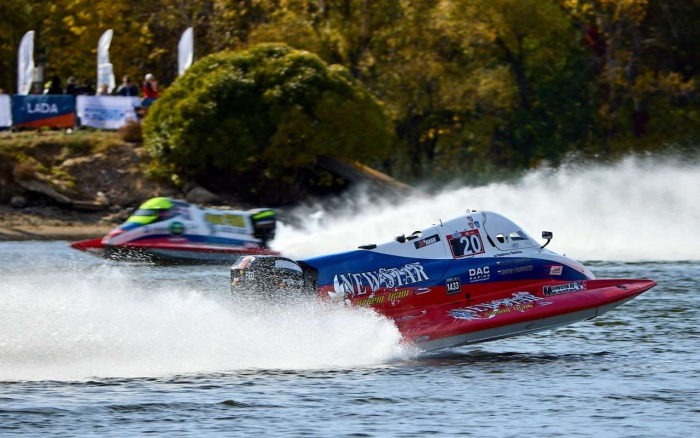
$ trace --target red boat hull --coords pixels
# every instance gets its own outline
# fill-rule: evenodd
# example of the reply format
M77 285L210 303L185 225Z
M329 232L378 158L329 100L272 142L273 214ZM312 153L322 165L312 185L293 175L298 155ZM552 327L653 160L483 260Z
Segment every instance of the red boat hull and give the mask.
M622 304L655 286L656 282L649 280L634 280L617 279L613 280L585 280L585 289L546 296L545 292L549 286L561 286L564 282L552 282L532 284L528 287L519 287L485 295L480 299L463 300L439 305L416 308L398 313L387 312L395 321L404 338L422 349L430 350L488 341L549 329L596 317Z
M181 242L170 242L166 241L129 243L117 246L107 246L102 243L102 239L93 239L72 243L71 247L105 259L124 261L144 261L164 263L232 263L241 255L279 255L279 253L267 248L247 248L192 244L185 241Z

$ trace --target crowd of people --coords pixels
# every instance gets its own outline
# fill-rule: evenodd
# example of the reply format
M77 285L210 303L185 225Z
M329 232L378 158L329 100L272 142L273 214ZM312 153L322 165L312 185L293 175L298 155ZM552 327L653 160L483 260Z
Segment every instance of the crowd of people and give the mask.
M85 79L79 84L77 78L74 76L69 77L65 88L62 87L60 77L54 76L50 81L46 83L42 91L39 84L35 84L32 94L59 95L99 95L103 96L110 95L140 97L147 99L154 99L159 97L158 84L153 74L149 74L145 75L143 84L140 88L134 83L129 75L122 76L122 84L113 92L109 92L109 84L102 84L97 92L92 85L89 80Z

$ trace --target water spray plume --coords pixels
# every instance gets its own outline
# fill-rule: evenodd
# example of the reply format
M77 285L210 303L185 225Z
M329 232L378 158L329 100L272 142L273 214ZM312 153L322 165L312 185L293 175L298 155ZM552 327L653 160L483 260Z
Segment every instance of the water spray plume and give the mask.
M513 183L496 183L479 187L450 188L434 195L418 195L407 198L399 204L371 201L367 198L355 197L348 201L348 207L340 210L326 211L318 207L300 209L296 213L303 225L298 227L282 227L274 248L291 257L300 258L354 249L360 244L385 242L400 234L413 232L444 220L466 214L466 208L496 211L512 219L536 238L542 230L554 231L554 239L548 249L582 260L696 260L700 258L695 230L700 219L700 166L672 160L654 161L630 158L613 165L536 171Z

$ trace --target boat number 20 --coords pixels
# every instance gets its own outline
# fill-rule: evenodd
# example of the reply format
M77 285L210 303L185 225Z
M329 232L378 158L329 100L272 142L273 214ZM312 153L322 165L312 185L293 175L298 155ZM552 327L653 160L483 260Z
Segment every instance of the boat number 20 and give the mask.
M447 236L454 258L459 258L484 253L484 247L480 236L477 230L469 230Z

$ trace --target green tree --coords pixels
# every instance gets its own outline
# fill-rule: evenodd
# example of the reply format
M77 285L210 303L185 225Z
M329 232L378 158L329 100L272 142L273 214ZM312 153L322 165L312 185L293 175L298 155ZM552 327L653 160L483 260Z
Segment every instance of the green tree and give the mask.
M12 93L16 92L16 78L18 47L22 37L29 28L31 9L30 5L24 0L3 0L0 4L0 88L4 89L6 93Z
M318 157L324 155L369 162L385 158L392 143L391 127L383 106L340 66L328 66L315 55L280 45L266 44L238 52L223 52L209 56L199 61L172 85L150 110L144 124L145 144L161 171L182 178L193 178L210 183L218 177L230 177L245 183L250 195L261 194L261 188L270 182L277 184L279 193L299 185L323 184L313 167Z

